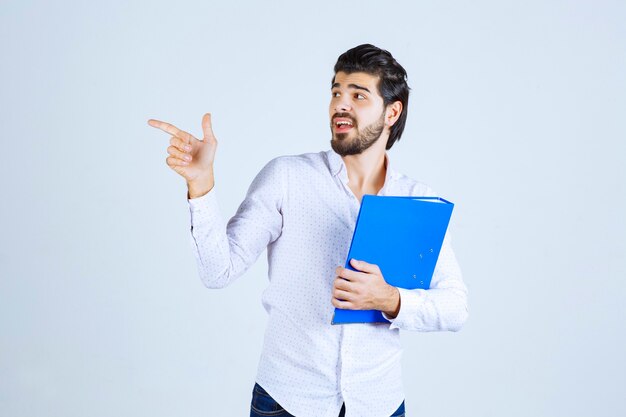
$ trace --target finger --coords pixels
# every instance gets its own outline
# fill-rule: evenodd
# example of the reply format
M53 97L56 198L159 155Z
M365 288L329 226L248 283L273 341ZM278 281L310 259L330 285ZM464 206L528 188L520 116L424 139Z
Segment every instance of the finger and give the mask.
M172 156L176 158L184 161L191 162L192 158L191 155L185 152L181 152L180 150L173 146L171 146L167 148L167 152Z
M355 295L354 294L347 291L346 291L335 289L332 294L335 299L346 301L353 301L355 297Z
M187 162L171 156L167 156L166 161L167 165L172 168L178 166L186 167L190 164Z
M188 152L192 150L192 145L185 142L181 139L175 136L172 136L170 140L170 144L178 149L182 152Z
M351 282L339 277L339 278L335 279L334 283L333 284L333 289L338 289L346 291L351 291L353 286Z
M353 258L353 259L350 260L350 265L357 270L360 271L368 273L380 274L380 270L377 264L371 264L364 261L357 260Z
M344 279L344 280L351 281L357 281L362 277L363 273L355 271L345 268L341 268L338 272L337 276Z
M351 302L347 301L342 301L335 298L332 298L331 302L333 306L342 309L346 309L350 310L355 309L353 304Z
M175 126L169 123L153 119L148 120L148 124L153 127L157 128L173 136L179 137L179 138L183 139L186 143L190 143L193 136L187 132L183 131L179 129Z
M207 113L203 116L202 123L203 134L204 139L214 140L215 138L212 128L212 122L211 113Z

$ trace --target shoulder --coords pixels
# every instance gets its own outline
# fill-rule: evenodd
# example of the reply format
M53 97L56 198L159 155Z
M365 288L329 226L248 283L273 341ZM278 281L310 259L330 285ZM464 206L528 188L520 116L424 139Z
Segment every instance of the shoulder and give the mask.
M406 175L396 171L393 172L394 179L399 190L399 194L402 193L403 195L416 196L423 196L434 197L438 196L437 194L429 185L422 181L411 178Z
M292 172L299 172L306 171L307 168L317 170L325 166L326 162L325 156L325 152L307 153L293 155L286 155L278 156L270 160L264 167L261 172L266 171L271 172L274 174L286 174Z

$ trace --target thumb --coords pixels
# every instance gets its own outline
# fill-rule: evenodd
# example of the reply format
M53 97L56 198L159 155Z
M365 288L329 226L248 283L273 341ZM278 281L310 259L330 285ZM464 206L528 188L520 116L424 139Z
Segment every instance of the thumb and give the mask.
M358 260L357 260L353 258L350 260L350 264L357 270L363 272L376 274L380 274L381 272L377 264L371 264L364 261Z
M215 137L212 128L211 113L207 113L203 116L202 123L203 135L204 139L215 140Z

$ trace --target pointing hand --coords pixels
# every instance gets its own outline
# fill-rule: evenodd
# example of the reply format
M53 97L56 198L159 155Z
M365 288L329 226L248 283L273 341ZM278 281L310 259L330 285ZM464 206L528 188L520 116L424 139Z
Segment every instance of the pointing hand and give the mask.
M190 197L195 198L191 194L191 189L194 188L198 189L203 188L206 194L214 185L213 166L217 145L217 141L212 130L211 115L208 113L203 116L202 123L203 139L199 140L189 133L179 129L175 126L169 123L153 119L148 120L148 124L153 127L157 128L171 135L170 142L170 146L166 149L169 155L166 159L167 165L181 176L185 178L190 189Z

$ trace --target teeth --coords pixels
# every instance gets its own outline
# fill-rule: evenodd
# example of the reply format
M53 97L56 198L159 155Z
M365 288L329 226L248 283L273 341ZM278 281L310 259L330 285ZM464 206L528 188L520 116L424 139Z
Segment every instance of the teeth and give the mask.
M347 125L351 126L353 124L350 122L344 121L340 121L336 123L338 126L343 125Z

